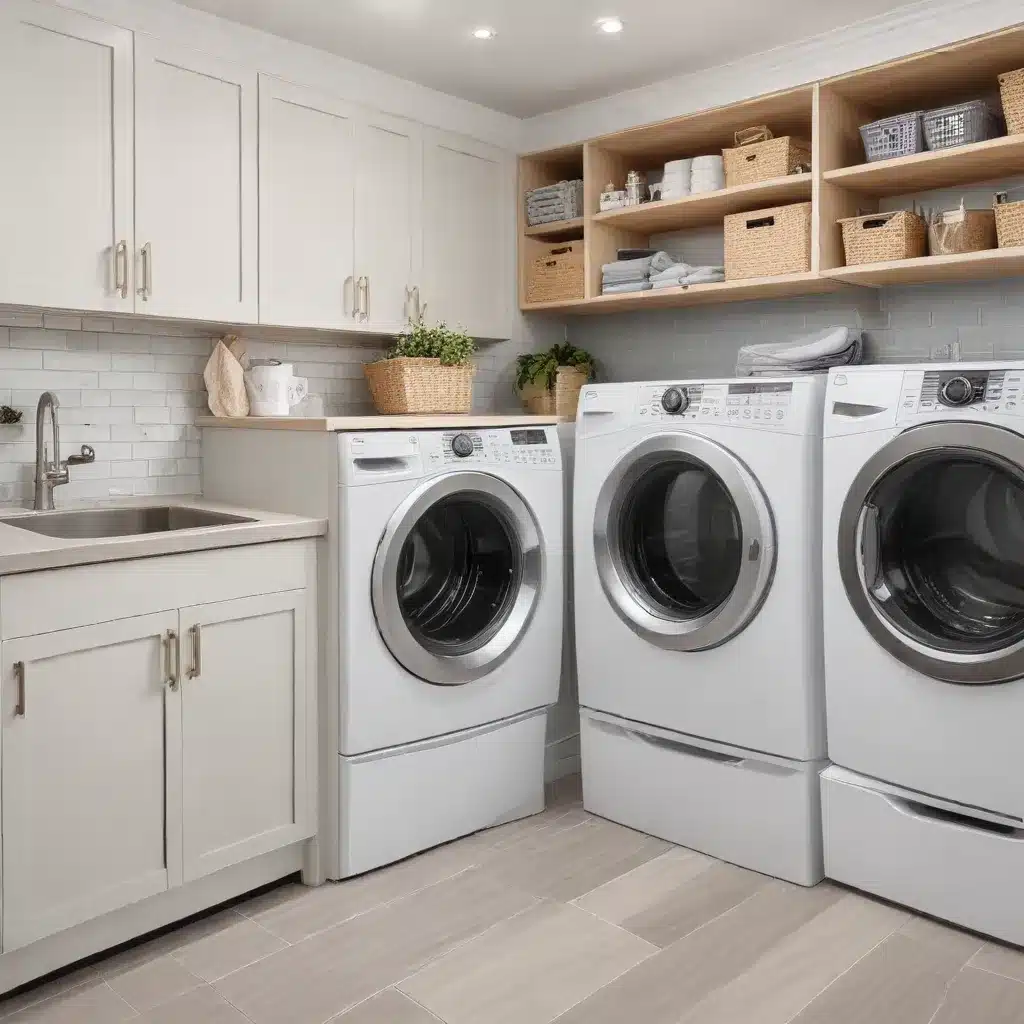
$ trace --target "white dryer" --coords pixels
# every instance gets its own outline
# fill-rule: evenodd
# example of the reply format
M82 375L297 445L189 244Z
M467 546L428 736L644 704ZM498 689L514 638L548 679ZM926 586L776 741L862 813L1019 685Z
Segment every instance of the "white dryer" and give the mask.
M1024 943L1024 743L1024 395L1024 363L851 368L830 374L825 423L823 552L828 743L834 766L822 777L826 871L833 878L1015 943Z
M583 393L578 416L574 502L575 611L585 806L598 814L715 856L804 884L814 884L822 875L818 780L825 752L820 613L820 433L825 377L590 385Z
M236 428L209 430L204 453L207 491L223 496L230 492L259 507L300 507L312 514L325 510L330 521L324 582L325 730L321 740L328 752L323 820L330 838L327 874L338 879L363 872L473 831L543 809L546 709L558 699L562 651L564 505L560 445L554 424L513 428L345 432L330 434Z

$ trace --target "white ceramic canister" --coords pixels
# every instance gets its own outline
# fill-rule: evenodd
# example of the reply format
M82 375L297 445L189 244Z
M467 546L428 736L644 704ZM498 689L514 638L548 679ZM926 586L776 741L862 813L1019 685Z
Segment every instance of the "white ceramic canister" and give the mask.
M252 365L245 375L245 383L250 402L250 416L288 416L291 408L301 403L308 395L308 379L293 376L293 365L273 361Z

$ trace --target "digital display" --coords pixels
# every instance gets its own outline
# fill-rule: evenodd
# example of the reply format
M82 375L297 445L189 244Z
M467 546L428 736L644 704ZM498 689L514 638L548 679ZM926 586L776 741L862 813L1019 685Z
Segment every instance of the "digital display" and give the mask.
M751 383L729 384L728 395L778 394L793 392L793 382L779 382L769 383Z
M511 430L510 434L514 446L547 444L547 436L545 430L536 428L525 429Z

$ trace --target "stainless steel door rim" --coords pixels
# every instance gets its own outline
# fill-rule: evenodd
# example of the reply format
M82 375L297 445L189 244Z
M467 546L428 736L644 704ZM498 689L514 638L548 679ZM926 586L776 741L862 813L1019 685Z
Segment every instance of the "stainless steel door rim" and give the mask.
M422 485L400 504L385 528L372 566L371 589L374 613L381 636L394 658L410 672L426 682L443 685L460 685L476 680L500 666L515 650L532 619L544 581L545 559L540 530L532 511L513 486L488 473L469 471L440 476ZM439 654L426 648L410 629L399 600L398 575L402 550L419 521L430 508L447 498L457 498L485 506L501 520L518 549L518 581L505 612L482 637L481 645L458 655Z
M757 614L770 588L776 561L776 533L769 504L755 477L735 454L708 438L682 431L651 436L629 449L608 474L597 499L594 521L594 548L598 574L606 596L621 619L642 638L662 648L681 651L699 651L719 646L741 632ZM734 585L725 600L705 614L694 617L679 617L653 603L633 582L621 544L620 529L624 507L635 486L650 469L673 462L694 464L711 472L731 499L740 525L740 565Z
M909 428L880 449L863 466L850 486L840 516L837 545L840 574L846 594L857 616L874 640L901 663L931 678L948 683L983 685L1007 682L1024 676L1024 639L990 651L943 650L937 638L935 645L922 642L900 626L899 609L892 605L893 594L880 571L877 525L880 511L871 499L890 473L926 456L958 455L985 462L1018 478L1024 486L1024 438L1008 429L978 422L949 421L929 423Z

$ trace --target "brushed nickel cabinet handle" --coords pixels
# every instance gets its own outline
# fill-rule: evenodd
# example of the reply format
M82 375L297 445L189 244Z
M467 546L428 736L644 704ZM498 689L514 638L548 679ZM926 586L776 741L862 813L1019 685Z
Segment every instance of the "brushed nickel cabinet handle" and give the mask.
M355 279L353 275L349 275L344 279L343 286L343 315L350 315L355 316L354 297L353 298L353 307L351 315L349 311L349 290L351 285L353 288L353 297L354 295L354 285Z
M176 631L169 630L164 637L164 658L165 682L169 689L173 691L177 690L180 682L179 668L180 656L179 638Z
M366 292L367 278L364 276L359 276L356 286L356 309L355 314L361 322L366 320L367 316L366 303Z
M14 662L14 671L18 686L18 698L14 713L16 717L25 717L26 713L26 696L25 673L25 665L23 661Z
M148 301L152 291L152 243L148 242L141 248L141 263L142 267L141 282L138 293L144 301Z
M115 290L122 299L126 299L128 292L128 250L127 241L123 240L116 244L114 258L115 280Z
M370 285L369 276L363 277L363 292L362 317L364 321L368 321L370 316Z
M201 625L197 623L190 627L189 632L191 636L192 654L192 664L187 673L189 679L193 679L197 678L201 675L202 667L201 630Z

